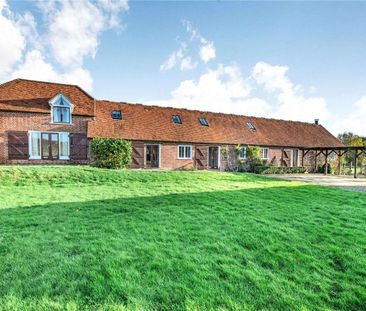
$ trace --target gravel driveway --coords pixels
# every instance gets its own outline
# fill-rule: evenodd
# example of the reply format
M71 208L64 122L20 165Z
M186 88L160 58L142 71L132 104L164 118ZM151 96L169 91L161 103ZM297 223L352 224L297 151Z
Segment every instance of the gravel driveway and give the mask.
M327 176L319 174L290 174L286 175L267 175L271 177L292 180L306 182L310 182L330 186L341 188L349 190L366 192L366 177L360 177L354 180L353 176L341 176L329 175Z

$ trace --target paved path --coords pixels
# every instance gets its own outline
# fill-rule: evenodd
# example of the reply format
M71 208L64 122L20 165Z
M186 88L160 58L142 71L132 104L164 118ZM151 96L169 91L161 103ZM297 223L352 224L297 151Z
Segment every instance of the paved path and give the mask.
M337 187L349 190L366 192L366 178L362 177L355 179L350 176L340 176L330 175L326 176L319 174L290 174L286 175L269 175L269 176L277 178L292 180L298 181L318 183L318 184L330 186Z

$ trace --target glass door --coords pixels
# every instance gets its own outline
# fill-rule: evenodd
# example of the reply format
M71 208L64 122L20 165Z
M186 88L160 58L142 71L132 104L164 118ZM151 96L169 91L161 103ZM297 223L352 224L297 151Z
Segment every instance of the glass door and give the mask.
M55 160L59 158L59 140L58 133L42 133L41 136L41 149L42 159L51 160Z

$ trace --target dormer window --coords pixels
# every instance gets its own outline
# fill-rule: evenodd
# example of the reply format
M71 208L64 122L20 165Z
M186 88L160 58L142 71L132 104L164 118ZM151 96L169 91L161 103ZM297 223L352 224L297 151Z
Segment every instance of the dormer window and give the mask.
M49 103L51 107L51 118L52 118L51 122L54 123L71 124L73 105L69 99L61 93L59 94L49 101Z
M122 120L122 114L121 110L113 110L112 113L112 119L118 120Z
M66 107L62 107L56 106L57 107L53 107L53 123L70 123L70 108Z

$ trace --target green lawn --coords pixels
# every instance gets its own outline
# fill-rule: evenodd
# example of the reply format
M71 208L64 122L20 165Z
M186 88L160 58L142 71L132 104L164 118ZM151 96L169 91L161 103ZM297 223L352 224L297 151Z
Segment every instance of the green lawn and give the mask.
M0 167L0 310L218 310L258 310L262 309L293 310L362 310L366 304L366 194L239 173L131 171L112 171L73 166L67 167Z

